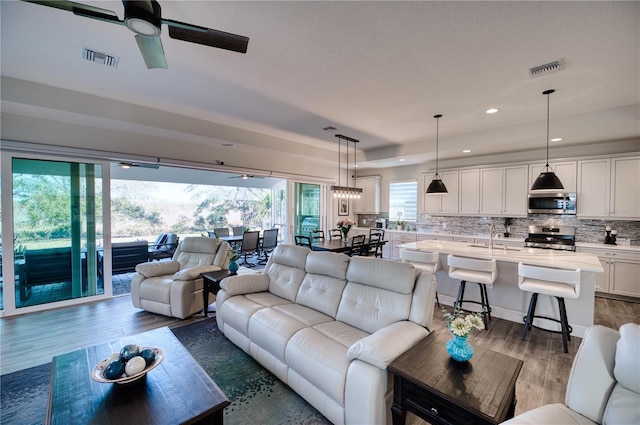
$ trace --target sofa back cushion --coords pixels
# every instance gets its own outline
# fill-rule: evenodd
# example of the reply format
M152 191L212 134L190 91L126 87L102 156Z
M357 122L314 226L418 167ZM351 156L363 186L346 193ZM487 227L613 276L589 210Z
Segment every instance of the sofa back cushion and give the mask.
M263 273L269 275L269 292L282 298L295 302L297 293L306 274L305 267L307 256L310 252L309 248L299 246L282 244L284 245L278 245L271 255Z
M345 255L327 252L310 252L307 257L306 264L306 275L303 280L299 289L296 299L296 303L303 305L335 318L337 311L346 283L346 273L350 258Z
M415 269L411 264L369 257L352 257L347 270L347 283L338 308L336 319L368 332L372 333L383 327L395 322L408 319L410 314L416 275Z
M228 243L215 238L201 237L186 237L179 245L172 259L180 263L180 270L203 265L211 265L215 264L221 266L226 265L226 252L229 247Z

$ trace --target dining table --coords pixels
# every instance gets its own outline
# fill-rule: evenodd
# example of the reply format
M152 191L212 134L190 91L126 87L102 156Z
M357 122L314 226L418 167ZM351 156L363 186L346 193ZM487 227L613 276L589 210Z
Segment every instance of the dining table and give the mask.
M332 240L316 240L311 243L311 249L315 251L327 251L339 253L349 252L351 248L351 243L349 242L345 243L342 239L334 239ZM364 243L363 251L368 251L369 245L369 239L367 238ZM388 241L382 240L379 242L383 245Z

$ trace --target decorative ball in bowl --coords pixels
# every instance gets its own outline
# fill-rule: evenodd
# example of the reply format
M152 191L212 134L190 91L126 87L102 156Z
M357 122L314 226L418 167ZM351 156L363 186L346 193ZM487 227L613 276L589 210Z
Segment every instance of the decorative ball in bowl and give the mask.
M109 357L101 361L91 370L91 378L100 383L112 383L123 384L135 381L143 377L150 371L159 365L164 359L164 353L161 349L153 347L141 347L134 344L128 344L121 349L119 353L114 353Z

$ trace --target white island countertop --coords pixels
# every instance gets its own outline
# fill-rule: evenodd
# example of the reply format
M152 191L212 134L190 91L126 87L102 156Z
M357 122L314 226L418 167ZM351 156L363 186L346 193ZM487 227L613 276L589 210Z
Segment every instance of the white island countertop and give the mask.
M400 245L401 248L429 251L483 259L495 259L499 261L515 263L523 262L527 264L565 269L580 269L588 272L603 273L604 269L596 255L573 252L533 248L515 247L501 245L499 241L494 241L493 250L481 244L434 240L422 240Z

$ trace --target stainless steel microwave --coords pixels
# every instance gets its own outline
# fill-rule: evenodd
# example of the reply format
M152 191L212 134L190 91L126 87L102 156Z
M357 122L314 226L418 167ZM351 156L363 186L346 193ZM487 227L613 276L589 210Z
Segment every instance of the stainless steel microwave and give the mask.
M528 196L528 213L561 214L576 215L576 192L530 192Z

